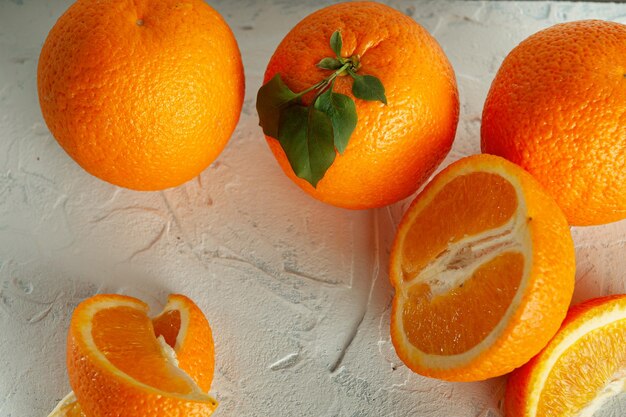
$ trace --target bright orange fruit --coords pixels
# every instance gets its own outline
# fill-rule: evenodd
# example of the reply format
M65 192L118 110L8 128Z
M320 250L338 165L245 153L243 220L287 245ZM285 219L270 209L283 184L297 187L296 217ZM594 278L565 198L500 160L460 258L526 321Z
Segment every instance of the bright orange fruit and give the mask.
M217 12L201 0L104 0L98 1L78 0L60 18L49 33L39 58L38 81L39 102L47 125L58 142L76 162L91 174L116 185L139 190L157 190L176 186L196 176L214 160L226 145L238 121L244 97L244 75L239 49L230 28Z
M168 297L168 302L161 313L152 319L154 332L157 337L163 336L166 343L174 349L179 367L191 377L199 386L204 393L210 390L214 372L214 347L211 329L206 318L198 306L191 299L179 294L173 294Z
M554 201L526 171L502 158L489 155L475 155L456 162L437 175L416 198L404 216L399 226L390 259L390 278L396 292L392 303L391 324L392 341L401 360L414 371L426 376L455 381L481 380L504 374L525 363L545 345L558 329L565 315L573 292L575 267L573 244L566 220Z
M590 225L606 223L626 218L626 58L626 25L598 20L589 20L559 24L534 34L521 43L506 57L493 82L484 106L481 131L483 152L502 156L520 165L532 174L556 200L572 225Z
M576 306L570 310L560 330L543 350L528 363L510 375L505 398L506 417L591 417L612 396L622 393L626 384L626 374L623 367L626 362L626 294L593 299Z
M128 417L209 416L215 409L218 403L206 393L211 384L213 369L213 343L210 328L206 319L197 306L189 299L180 295L172 295L162 313L151 321L148 317L146 304L134 298L118 295L97 295L81 303L74 312L68 336L67 362L70 381L76 400L69 396L55 410L51 416L62 417L80 416L82 412L89 417L98 417L123 415Z
M329 71L318 68L316 64L323 58L333 55L328 41L335 31L340 31L343 41L341 57L358 57L360 64L359 72L379 78L384 86L388 104L356 99L350 90L353 82L350 76L340 76L335 81L334 91L348 96L355 101L358 123L343 154L337 154L335 160L316 187L295 175L279 141L266 135L267 142L284 172L302 189L317 199L339 207L360 209L384 206L409 196L428 178L450 150L458 123L459 105L457 88L453 70L443 51L432 36L411 18L385 5L372 2L345 2L321 9L305 18L292 29L278 46L269 63L265 75L264 84L278 74L292 91L300 92L328 76ZM314 93L303 96L303 104L309 104Z

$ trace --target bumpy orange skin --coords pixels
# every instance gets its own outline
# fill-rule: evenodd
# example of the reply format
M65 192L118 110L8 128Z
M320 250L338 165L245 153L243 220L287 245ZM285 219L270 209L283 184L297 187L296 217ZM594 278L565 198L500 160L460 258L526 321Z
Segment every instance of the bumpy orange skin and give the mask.
M137 308L147 311L148 307L145 303L131 297L107 294L95 296L83 302L75 309L70 325L67 348L67 366L70 384L85 415L92 417L205 417L211 415L216 407L215 403L184 400L176 397L151 393L119 378L106 368L102 367L94 358L84 341L79 335L81 330L86 325L85 318L89 316L85 312L91 305L110 300L130 301L136 304Z
M590 20L559 24L534 34L521 43L506 57L493 82L484 106L481 131L483 152L502 156L520 165L531 173L556 200L572 225L593 225L611 222L626 218L626 70L626 26L618 23Z
M505 405L506 417L527 417L528 415L526 408L529 396L532 395L533 384L536 377L535 372L537 368L552 352L562 339L563 339L573 330L594 316L602 314L605 310L603 306L609 307L618 304L623 307L626 306L626 295L612 295L610 296L600 297L586 301L571 308L563 322L559 331L545 347L539 353L523 366L511 373L508 379L506 390L504 403ZM601 307L596 311L592 310Z
M575 256L573 243L566 219L552 198L546 193L532 176L517 166L500 157L489 155L474 155L455 162L438 174L433 179L415 199L400 223L390 258L390 280L395 289L402 283L401 254L398 235L407 231L410 225L407 221L409 214L421 200L427 196L437 182L447 182L456 175L458 171L468 167L479 171L482 166L501 166L509 173L518 178L521 184L527 207L526 215L531 236L533 260L527 288L521 301L498 340L469 363L455 368L441 369L427 367L417 358L411 356L401 341L399 330L395 325L397 315L403 315L397 308L398 296L393 299L391 317L391 338L399 358L413 371L426 376L451 381L477 381L503 375L522 365L542 349L559 328L565 316L573 294L575 271Z
M39 101L44 118L54 137L70 156L89 173L113 184L137 190L157 190L175 186L195 177L215 159L226 145L238 121L244 97L244 75L239 49L230 28L217 12L201 0L121 0L78 0L59 19L48 35L39 59L38 74Z
M306 17L289 32L277 48L268 65L264 79L267 83L277 72L292 91L299 92L327 77L331 72L315 67L322 58L334 55L328 43L332 33L339 30L343 39L342 57L359 55L362 66L358 73L374 75L381 80L385 88L388 105L355 99L358 117L358 123L343 155L338 154L334 162L316 188L295 175L278 141L266 136L267 142L284 172L301 188L315 198L336 206L353 209L361 209L384 206L409 196L428 178L450 150L455 134L458 121L459 107L458 93L453 69L439 45L422 27L409 17L387 6L371 2L347 2L324 8ZM348 75L337 79L334 91L353 97L351 93L352 79ZM305 97L305 104L313 98L310 94Z

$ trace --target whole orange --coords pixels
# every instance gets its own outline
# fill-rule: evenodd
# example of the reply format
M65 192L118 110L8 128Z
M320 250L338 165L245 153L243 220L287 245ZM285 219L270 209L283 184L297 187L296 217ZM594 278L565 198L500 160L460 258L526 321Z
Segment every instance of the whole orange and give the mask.
M59 143L75 161L91 174L116 185L138 190L158 190L178 185L196 176L214 160L226 145L239 119L244 93L244 74L238 45L229 27L217 12L201 0L147 0L99 1L79 0L64 13L51 30L41 52L38 69L38 88L40 105L47 125Z
M459 103L454 71L444 53L433 37L411 18L387 6L371 2L346 2L321 9L302 20L290 31L278 46L268 65L264 79L266 83L278 73L291 91L300 92L328 76L329 72L315 66L320 60L333 54L328 42L335 31L339 31L343 39L341 57L358 56L361 65L358 72L378 77L384 86L388 104L356 99L351 91L353 80L348 76L340 76L335 81L334 91L347 95L355 101L358 121L343 154L337 154L333 163L315 188L295 175L279 142L266 135L267 142L284 172L302 189L319 200L344 208L361 209L384 206L409 196L428 178L448 153L453 142L458 121ZM303 97L303 104L307 104L313 99L313 92Z
M483 152L502 156L520 165L534 175L556 200L572 225L592 225L626 219L626 26L618 23L595 20L588 20L555 25L531 36L511 51L504 61L493 82L484 107L481 133Z

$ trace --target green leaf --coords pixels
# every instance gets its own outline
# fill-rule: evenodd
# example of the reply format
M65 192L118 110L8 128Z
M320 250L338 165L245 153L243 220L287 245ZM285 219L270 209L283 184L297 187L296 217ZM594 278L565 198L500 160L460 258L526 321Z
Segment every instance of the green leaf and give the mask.
M300 105L293 105L284 109L281 113L278 139L286 155L295 174L309 182L315 188L334 161L336 155L333 140L332 123L326 114L312 107L308 108Z
M369 75L362 76L351 72L350 74L354 79L352 90L353 95L357 98L370 101L380 101L385 104L387 104L384 87L381 81L376 77Z
M326 114L310 106L308 121L308 144L311 167L311 178L309 181L315 188L319 181L323 178L326 172L335 160L336 154L333 137L333 129L332 122Z
M329 57L325 58L323 58L316 66L322 69L333 70L339 69L342 65L342 63L337 59Z
M263 132L267 135L278 139L279 129L279 121L281 109L285 107L290 102L300 97L288 88L281 79L280 74L276 74L271 80L260 88L257 95L256 107L259 117L259 125L263 128Z
M314 104L315 108L325 113L331 119L334 135L334 145L341 154L345 151L350 138L357 124L357 115L355 103L350 97L339 93L332 92L332 87L318 97Z
M308 112L306 107L299 105L294 105L286 108L281 112L278 139L286 155L295 174L299 177L303 177L310 173L310 162L308 156L307 131Z
M342 37L340 31L335 31L331 36L330 41L330 45L331 49L335 52L337 58L341 58L342 42Z

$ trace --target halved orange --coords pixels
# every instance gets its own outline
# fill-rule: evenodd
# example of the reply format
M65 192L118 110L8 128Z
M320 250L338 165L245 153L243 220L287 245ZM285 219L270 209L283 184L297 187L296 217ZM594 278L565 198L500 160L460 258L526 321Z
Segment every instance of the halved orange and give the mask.
M456 162L437 175L416 198L401 221L391 253L390 266L390 280L396 291L392 306L391 323L392 341L401 360L414 371L426 376L453 381L481 380L504 374L523 364L539 351L557 331L565 315L573 293L575 266L573 244L566 219L554 201L526 171L502 158L489 155L474 155Z
M573 307L569 312L560 330L543 350L528 363L511 374L508 381L505 399L506 417L591 417L612 396L622 393L626 387L626 294L593 299Z
M171 295L162 313L151 320L148 316L148 305L134 298L118 295L97 295L81 303L74 312L68 336L67 367L73 392L60 403L50 417L70 417L86 415L91 417L110 416L144 417L179 416L209 416L215 409L218 403L206 393L211 385L214 363L213 341L209 324L199 308L187 297L180 295Z

